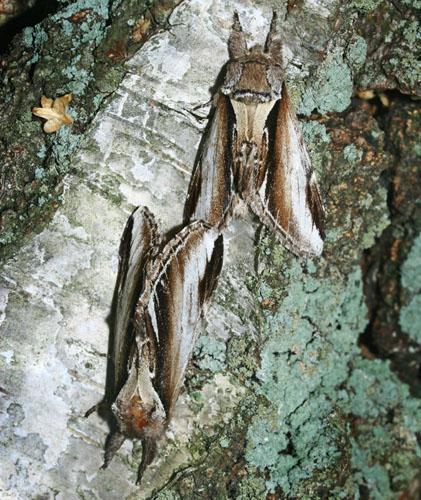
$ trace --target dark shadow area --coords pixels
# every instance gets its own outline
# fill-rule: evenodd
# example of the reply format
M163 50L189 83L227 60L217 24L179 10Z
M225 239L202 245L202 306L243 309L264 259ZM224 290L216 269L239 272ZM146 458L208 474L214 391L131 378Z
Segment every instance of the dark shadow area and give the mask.
M47 17L57 11L58 7L58 0L38 0L33 6L27 9L26 10L23 4L21 8L21 13L14 17L8 22L0 28L0 54L4 54L8 52L9 45L15 35L27 27L33 27Z
M115 337L115 329L114 327L117 303L118 295L117 291L118 285L118 281L115 286L110 312L106 319L106 322L109 328L109 336L107 354L107 363L105 389L104 398L91 408L86 411L85 418L89 417L92 413L97 412L102 419L109 425L110 433L107 439L106 447L111 436L119 430L118 427L117 422L111 410L111 405L114 401L116 396L114 388L115 373L115 369L113 357Z
M367 305L369 322L364 332L359 339L359 344L367 358L390 359L392 369L403 382L407 383L413 396L421 398L421 347L401 328L401 311L411 300L411 292L402 286L402 268L413 246L414 240L421 230L421 198L419 188L421 181L421 170L416 150L421 122L419 115L419 103L396 90L388 91L381 90L369 103L372 108L372 113L384 134L384 150L394 158L391 166L382 173L380 181L387 190L387 200L390 224L377 239L375 244L364 252L361 264L363 275L365 300Z

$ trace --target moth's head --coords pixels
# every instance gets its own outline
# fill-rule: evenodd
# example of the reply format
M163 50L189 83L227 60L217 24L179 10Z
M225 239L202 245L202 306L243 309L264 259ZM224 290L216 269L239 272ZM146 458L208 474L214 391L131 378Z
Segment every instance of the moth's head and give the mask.
M281 95L283 76L282 45L280 33L277 27L277 12L273 13L270 29L264 46L258 45L248 48L237 12L235 12L233 25L228 44L230 59L227 65L224 83L221 90L225 95L245 103L252 103L256 104L279 99Z

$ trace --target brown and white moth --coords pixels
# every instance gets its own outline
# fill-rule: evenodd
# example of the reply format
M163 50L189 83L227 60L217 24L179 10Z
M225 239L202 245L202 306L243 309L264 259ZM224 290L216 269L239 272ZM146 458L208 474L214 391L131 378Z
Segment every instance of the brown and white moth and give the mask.
M180 231L164 245L153 216L146 207L138 207L129 218L120 244L119 267L116 289L117 297L113 355L113 399L112 410L118 421L119 430L111 436L106 450L103 468L107 466L124 441L126 437L142 439L143 454L138 473L138 482L155 455L158 440L163 434L170 419L183 382L186 368L191 356L199 331L199 327L217 283L222 266L223 252L223 239L216 229L204 221L193 222Z
M185 221L203 219L218 227L222 226L231 214L238 197L242 198L288 249L297 254L312 256L320 255L323 247L324 212L316 179L287 90L284 78L281 35L277 25L277 15L274 11L265 46L256 46L248 49L238 14L234 13L234 20L228 44L230 59L227 64L224 83L215 96L213 114L205 141L190 184L184 213Z

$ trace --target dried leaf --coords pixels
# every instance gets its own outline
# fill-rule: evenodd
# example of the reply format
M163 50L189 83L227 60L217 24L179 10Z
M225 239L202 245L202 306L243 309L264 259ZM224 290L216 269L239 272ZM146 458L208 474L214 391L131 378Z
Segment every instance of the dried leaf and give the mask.
M88 8L88 9L83 10L76 13L69 17L68 20L71 22L77 22L81 21L84 17L92 11L92 8Z
M0 13L9 14L14 14L16 10L16 6L12 3L7 0L0 0Z
M297 0L288 0L287 3L287 12L290 13L291 11L291 10L295 8L297 3Z
M107 57L111 59L114 64L126 58L127 56L127 51L126 47L124 43L120 41L116 41L112 49L107 50L106 53Z
M151 25L151 21L149 20L146 21L142 19L139 19L136 24L133 30L133 33L132 37L133 41L137 42L144 41L146 38L146 34L148 30Z
M358 93L358 97L362 99L367 100L373 99L376 95L374 91L372 90L363 90Z
M47 120L47 121L44 125L44 132L51 133L59 130L62 125L72 125L73 121L71 117L66 112L66 107L72 99L72 94L70 93L53 100L42 95L41 102L41 108L36 107L32 109L32 113Z

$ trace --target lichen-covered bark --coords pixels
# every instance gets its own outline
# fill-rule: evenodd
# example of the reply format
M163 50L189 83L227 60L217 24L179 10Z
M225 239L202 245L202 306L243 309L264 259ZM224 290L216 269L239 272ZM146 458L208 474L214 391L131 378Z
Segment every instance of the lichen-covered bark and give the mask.
M71 155L78 147L88 124L92 121L102 101L113 91L124 76L123 63L153 34L167 26L167 19L173 7L178 3L174 0L159 0L151 2L141 2L133 0L76 0L68 2L60 0L58 10L35 27L27 27L13 39L9 53L2 55L0 70L0 110L3 118L0 127L0 152L3 162L0 178L0 246L4 255L9 255L14 248L9 244L17 241L26 233L42 227L42 221L50 220L61 201L64 175L69 172ZM32 116L31 109L35 106L39 106L42 94L54 99L67 93L72 93L73 99L70 113L74 120L73 128L64 127L51 136L43 133L41 120Z
M17 256L3 265L0 361L2 365L2 450L1 489L19 497L67 498L240 499L418 499L421 464L419 378L420 284L419 108L409 95L419 95L419 89L399 64L400 57L412 58L416 49L412 30L418 3L369 1L337 2L290 2L279 10L285 37L286 74L290 93L301 115L301 125L327 210L327 237L322 257L313 261L291 255L250 214L242 220L232 220L224 233L227 250L222 276L187 375L185 389L156 461L147 473L140 489L133 484L141 454L140 443L125 443L108 470L98 472L108 426L98 415L84 421L80 415L103 396L109 317L116 270L118 240L131 208L144 203L156 214L164 231L179 223L190 176L205 123L206 112L195 108L209 99L211 89L227 57L226 45L234 9L238 10L250 43L262 42L271 16L269 1L254 6L235 1L192 0L176 8L170 19L172 28L149 40L124 67L125 78L103 106L71 161L62 204L41 234L28 236Z

